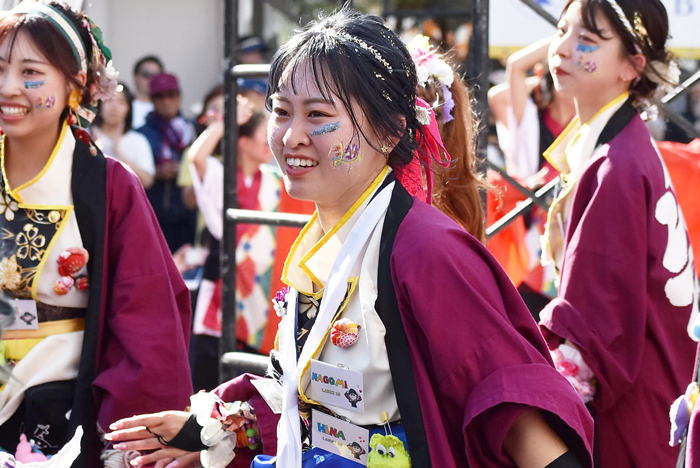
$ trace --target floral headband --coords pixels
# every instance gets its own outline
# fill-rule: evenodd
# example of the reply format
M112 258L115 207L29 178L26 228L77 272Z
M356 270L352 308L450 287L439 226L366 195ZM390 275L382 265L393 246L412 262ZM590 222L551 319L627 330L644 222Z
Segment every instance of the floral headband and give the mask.
M118 73L113 68L111 62L111 51L104 45L102 31L84 14L81 23L86 29L92 43L92 63L87 62L87 54L79 32L74 23L61 12L50 5L38 2L22 2L10 11L10 14L35 14L49 20L66 39L70 45L79 67L82 72L87 73L90 69L94 70L97 76L97 80L91 92L94 101L87 103L83 103L78 110L79 116L89 124L94 118L97 101L111 98L116 94Z
M452 111L455 105L450 89L454 80L454 74L452 68L442 59L438 57L430 43L430 39L422 35L418 35L407 44L407 48L414 62L416 69L418 84L424 87L426 86L429 78L432 77L441 87L444 100L444 105L443 124L447 123L453 120ZM433 106L433 108L437 106L436 102Z

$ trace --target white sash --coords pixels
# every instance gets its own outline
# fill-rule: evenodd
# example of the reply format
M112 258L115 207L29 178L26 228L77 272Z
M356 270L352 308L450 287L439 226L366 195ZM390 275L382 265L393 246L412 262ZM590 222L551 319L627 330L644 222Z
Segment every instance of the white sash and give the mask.
M351 230L333 265L316 320L308 336L298 361L296 361L296 340L292 338L285 340L285 345L280 354L280 362L283 369L283 409L278 428L277 468L301 468L301 432L298 407L298 389L302 370L309 361L313 352L319 347L347 291L348 279L373 231L387 209L393 192L395 181L379 192L367 207ZM296 327L298 291L290 287L285 325L285 329L279 331L289 337L296 337Z

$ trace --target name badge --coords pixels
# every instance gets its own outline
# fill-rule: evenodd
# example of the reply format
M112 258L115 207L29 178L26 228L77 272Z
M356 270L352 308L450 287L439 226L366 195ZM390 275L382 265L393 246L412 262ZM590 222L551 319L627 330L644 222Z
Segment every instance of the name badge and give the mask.
M9 301L15 311L14 320L6 329L9 330L37 330L39 327L38 315L36 301L29 299L14 299Z
M363 374L359 372L315 360L311 360L310 372L311 376L310 389L309 394L310 398L324 404L330 405L360 413L364 413L363 388Z
M367 465L369 430L326 414L320 412L316 410L312 410L312 444L317 447L338 455L364 466Z

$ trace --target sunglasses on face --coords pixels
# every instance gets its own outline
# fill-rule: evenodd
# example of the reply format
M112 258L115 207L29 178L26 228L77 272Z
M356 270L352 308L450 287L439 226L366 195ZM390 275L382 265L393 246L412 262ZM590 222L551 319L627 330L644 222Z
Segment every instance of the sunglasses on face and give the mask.
M176 98L180 96L180 92L172 90L173 91L166 91L154 94L152 97L153 100L156 100L170 98Z

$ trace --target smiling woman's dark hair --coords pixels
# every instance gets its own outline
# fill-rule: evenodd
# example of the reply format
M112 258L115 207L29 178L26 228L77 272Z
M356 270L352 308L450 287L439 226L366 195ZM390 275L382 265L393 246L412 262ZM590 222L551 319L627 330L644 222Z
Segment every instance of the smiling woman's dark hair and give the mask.
M417 142L422 136L423 129L417 118L415 105L417 80L414 64L408 51L396 34L387 28L380 17L361 14L344 8L328 17L312 22L296 34L280 48L273 58L269 78L267 104L270 111L270 96L278 92L284 80L288 78L293 93L297 92L297 73L309 65L313 74L312 78L323 97L335 104L339 99L352 118L355 129L375 150L380 151L369 135L364 134L352 106L352 102L357 102L363 111L380 146L393 137L399 141L388 156L388 163L392 166L403 166L411 161L418 146Z
M645 56L647 63L644 69L640 73L638 81L633 82L630 88L630 99L635 105L653 97L661 83L666 82L666 78L661 75L651 62L655 62L663 67L668 67L673 59L672 55L666 50L666 42L669 36L669 27L667 11L660 0L616 0L631 25L639 24L641 33L632 34L625 26L611 5L608 0L569 0L563 11L566 12L571 5L576 2L581 3L581 12L583 24L586 29L604 39L611 38L604 35L596 21L596 14L601 13L611 25L615 33L622 41L625 56L629 58L639 53Z

